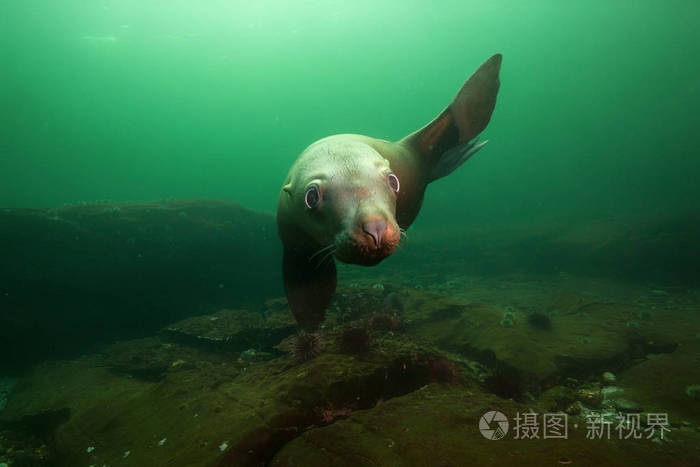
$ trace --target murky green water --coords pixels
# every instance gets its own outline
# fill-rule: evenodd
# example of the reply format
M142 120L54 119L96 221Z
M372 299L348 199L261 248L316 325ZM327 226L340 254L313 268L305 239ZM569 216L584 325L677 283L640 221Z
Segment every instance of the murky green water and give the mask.
M666 4L651 1L533 2L441 2L439 6L420 2L308 2L80 1L50 2L4 2L1 24L3 62L0 156L0 206L51 206L102 199L128 201L186 197L226 197L255 209L274 210L279 185L290 163L306 145L325 135L348 131L396 140L430 120L444 106L475 67L494 52L504 53L502 88L494 118L485 135L492 143L457 173L431 187L418 227L432 221L486 225L518 221L545 223L592 217L688 210L699 207L697 109L700 104L698 69L700 4L688 0Z

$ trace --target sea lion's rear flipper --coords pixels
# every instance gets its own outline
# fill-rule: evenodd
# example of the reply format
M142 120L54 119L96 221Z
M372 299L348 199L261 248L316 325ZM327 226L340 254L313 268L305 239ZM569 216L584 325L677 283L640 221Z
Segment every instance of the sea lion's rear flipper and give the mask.
M294 254L285 248L283 259L283 270L284 286L289 306L297 322L305 332L315 332L324 319L326 310L336 289L337 277L335 262L331 259L318 264L314 261L310 261L308 255Z
M426 178L428 182L446 176L462 164L487 142L476 144L476 138L486 127L489 122L496 103L497 94L500 86L499 75L502 58L501 54L496 54L483 63L464 84L449 106L435 119L426 126L403 139L402 143L412 146L419 154L429 173Z

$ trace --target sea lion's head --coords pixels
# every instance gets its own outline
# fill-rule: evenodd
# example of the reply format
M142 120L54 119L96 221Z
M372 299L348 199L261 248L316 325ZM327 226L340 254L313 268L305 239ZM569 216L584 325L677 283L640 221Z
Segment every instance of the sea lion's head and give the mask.
M392 171L388 161L369 145L352 139L326 138L315 143L305 150L292 167L281 191L278 209L278 220L281 237L286 246L298 247L305 243L305 248L312 251L312 261L322 262L333 255L342 262L372 266L378 263L394 252L400 239L401 231L395 219L396 197L400 189L400 181Z

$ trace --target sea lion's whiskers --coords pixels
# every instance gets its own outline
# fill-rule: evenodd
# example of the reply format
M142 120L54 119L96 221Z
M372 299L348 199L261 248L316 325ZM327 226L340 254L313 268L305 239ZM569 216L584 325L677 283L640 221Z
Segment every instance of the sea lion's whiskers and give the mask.
M312 262L312 260L320 254L325 252L335 247L335 245L334 244L330 244L320 249L310 257L308 261L311 262Z
M325 254L317 264L317 268L322 266L325 261L330 258L333 258L333 256L336 252L337 248L333 248ZM334 246L336 245L331 245Z
M399 239L397 243L397 248L399 248L403 247L408 240L408 236L405 230L406 229L400 229L400 235Z

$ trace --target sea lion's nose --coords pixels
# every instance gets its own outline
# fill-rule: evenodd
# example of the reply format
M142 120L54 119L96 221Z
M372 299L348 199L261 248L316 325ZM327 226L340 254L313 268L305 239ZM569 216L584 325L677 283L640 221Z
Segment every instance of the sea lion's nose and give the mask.
M372 221L364 222L362 225L363 231L371 236L375 242L375 246L379 246L381 244L382 236L386 230L387 226L386 220L374 220Z

